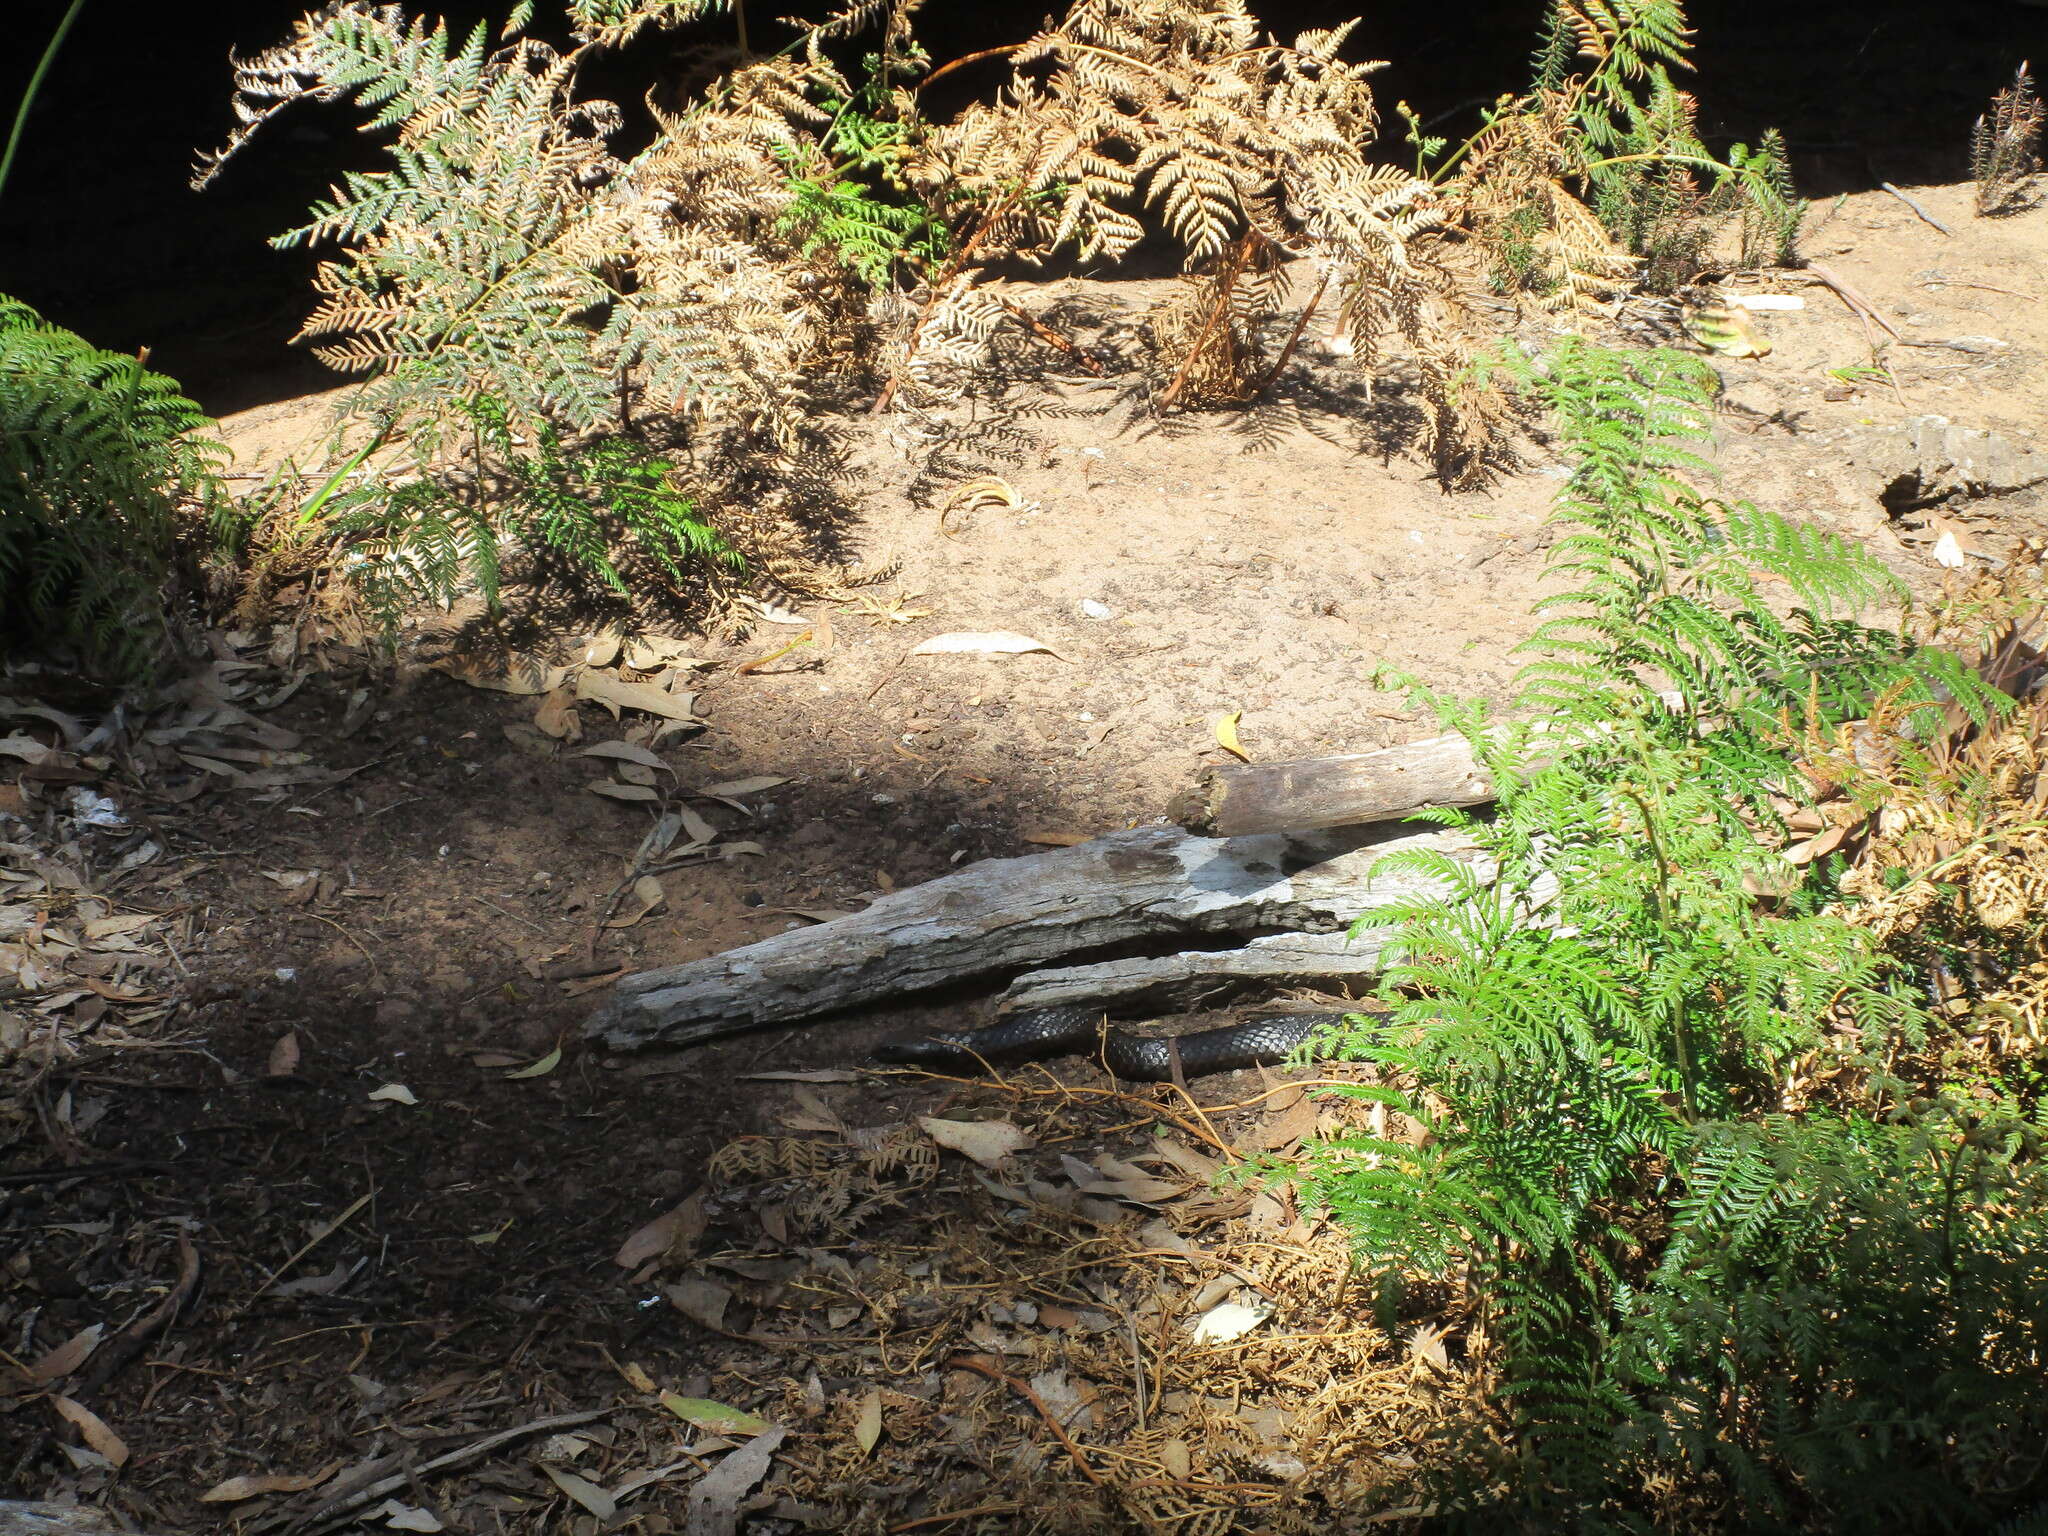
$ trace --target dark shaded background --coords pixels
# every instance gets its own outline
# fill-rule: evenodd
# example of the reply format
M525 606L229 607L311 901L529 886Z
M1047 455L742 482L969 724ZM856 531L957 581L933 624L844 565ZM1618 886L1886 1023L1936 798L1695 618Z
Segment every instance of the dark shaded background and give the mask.
M318 364L285 343L307 306L311 254L269 250L265 238L296 223L341 167L376 163L345 111L302 110L271 126L206 195L186 187L194 148L219 144L230 126L228 52L276 42L303 7L283 0L221 0L179 7L150 0L89 0L41 94L11 184L0 192L0 286L110 349L150 345L154 365L181 378L206 406L220 413L334 382ZM2022 59L2048 59L2048 10L2013 0L1878 0L1859 5L1694 0L1698 97L1710 141L1748 140L1774 123L1789 135L1802 188L1811 195L1961 177L1970 124ZM1443 133L1470 131L1481 103L1524 82L1542 0L1375 5L1355 34L1351 53L1392 61L1380 78L1385 104L1406 98ZM938 58L1021 38L1047 5L931 2L919 30ZM64 8L61 0L12 0L0 22L0 114L10 119L21 88ZM1361 4L1272 0L1257 9L1281 33L1345 20ZM812 5L748 0L757 43L777 36L772 17ZM466 3L437 8L461 25L504 8ZM999 63L951 76L961 90L987 86ZM655 66L670 43L625 67Z

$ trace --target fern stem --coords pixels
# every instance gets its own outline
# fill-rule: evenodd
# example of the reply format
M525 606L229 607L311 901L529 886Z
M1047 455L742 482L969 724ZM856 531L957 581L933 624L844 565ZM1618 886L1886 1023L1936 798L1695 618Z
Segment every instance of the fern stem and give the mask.
M1656 897L1662 931L1668 936L1679 932L1668 888L1668 862L1649 807L1644 798L1633 789L1623 786L1617 791L1638 809L1645 839L1649 842L1654 863ZM1697 1122L1695 1074L1685 999L1682 990L1673 997L1671 1021L1673 1044L1679 1072L1683 1116L1687 1123Z
M68 32L84 5L85 0L73 0L45 48L27 85L17 109L4 150L0 150L0 195L4 195L5 186L20 143L24 135L27 121L40 88Z

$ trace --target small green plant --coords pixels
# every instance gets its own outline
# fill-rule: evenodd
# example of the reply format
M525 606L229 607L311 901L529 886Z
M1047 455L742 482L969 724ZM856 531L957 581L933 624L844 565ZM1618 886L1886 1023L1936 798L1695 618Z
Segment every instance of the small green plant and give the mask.
M1479 132L1441 161L1434 173L1464 200L1474 231L1489 252L1497 285L1570 300L1631 272L1650 291L1670 293L1694 281L1713 263L1716 243L1731 219L1740 219L1742 266L1780 265L1793 261L1804 207L1794 191L1782 134L1769 130L1753 149L1740 143L1718 159L1698 137L1695 100L1675 83L1672 71L1685 68L1690 34L1681 0L1552 0L1527 93L1501 100Z
M74 648L86 671L124 680L144 676L159 657L165 637L165 586L174 552L179 505L189 501L203 511L216 511L223 447L202 435L211 423L174 381L145 367L141 357L109 353L44 320L28 305L0 294L0 642L29 640Z
M414 602L442 602L472 587L493 611L498 607L504 560L513 551L559 562L566 577L593 576L620 600L664 577L678 589L688 584L693 562L739 570L740 557L674 484L674 469L645 443L615 434L569 445L553 426L540 424L530 449L518 445L505 403L484 395L462 406L472 426L470 461L463 473L422 476L394 489L360 488L332 497L319 527L322 538L338 540L348 552L352 574L375 612L390 625Z
M2035 1127L2009 1107L1895 1089L1882 1063L1933 1027L1918 982L1879 950L1766 844L1803 781L1785 747L1787 719L1854 720L1879 698L1908 733L1943 706L1990 717L1996 696L1956 661L1854 617L1895 587L1880 566L1844 540L1696 490L1716 382L1705 360L1669 352L1622 355L1569 338L1540 363L1511 356L1508 372L1554 413L1574 471L1558 501L1551 570L1567 589L1543 601L1510 719L1424 692L1500 788L1493 818L1437 813L1470 833L1493 877L1441 854L1404 857L1441 892L1384 916L1392 945L1387 1020L1354 1020L1342 1049L1381 1064L1381 1086L1359 1091L1418 1123L1428 1136L1329 1143L1292 1174L1349 1228L1391 1311L1410 1277L1463 1285L1474 1317L1466 1347L1484 1352L1509 1412L1509 1461L1477 1450L1446 1461L1429 1495L1478 1528L1793 1530L1953 1516L1958 1529L2007 1509L2048 1429L2035 1361L2048 1339L2048 1198ZM1796 1114L1783 1092L1790 1063L1825 1054L1849 1086Z
M2026 63L2017 69L2013 83L1995 96L1990 112L1978 118L1971 137L1970 172L1976 186L1975 207L1979 216L1995 216L2022 211L2040 202L2042 129L2048 115L2037 93Z

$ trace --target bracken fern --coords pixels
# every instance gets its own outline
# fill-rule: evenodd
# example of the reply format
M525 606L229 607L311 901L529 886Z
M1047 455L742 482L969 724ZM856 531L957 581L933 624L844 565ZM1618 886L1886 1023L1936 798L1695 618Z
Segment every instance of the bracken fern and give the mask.
M0 294L0 598L0 641L30 639L74 647L87 670L127 679L148 672L164 641L164 586L173 553L176 508L188 500L203 514L215 509L225 448L203 435L211 423L173 380L147 369L140 358L96 349L69 330L49 324L27 305Z
M1929 1098L1886 1115L1875 1093L1824 1113L1786 1114L1779 1087L1789 1061L1822 1048L1857 1059L1857 1080L1878 1081L1873 1061L1930 1025L1910 980L1849 921L1787 889L1788 865L1760 839L1804 783L1781 744L1789 715L1847 720L1883 695L1903 730L1950 707L1988 718L1999 699L1955 661L1856 617L1894 585L1876 563L1840 539L1696 490L1715 380L1704 361L1671 353L1615 354L1570 338L1540 364L1511 356L1507 371L1555 413L1573 472L1557 504L1552 568L1569 589L1544 601L1508 723L1456 700L1427 697L1471 745L1500 794L1491 820L1442 811L1491 857L1492 879L1443 856L1405 857L1442 892L1379 915L1391 941L1386 1021L1354 1020L1341 1048L1383 1065L1376 1097L1429 1131L1419 1146L1388 1137L1323 1145L1294 1174L1347 1225L1393 1307L1405 1276L1466 1283L1478 1314L1467 1347L1488 1353L1512 1419L1516 1460L1451 1457L1432 1491L1448 1512L1491 1528L1796 1528L1879 1516L1895 1498L1963 1522L2000 1508L2044 1429L2031 1374L2044 1343L2043 1198L2032 1129L2009 1116Z

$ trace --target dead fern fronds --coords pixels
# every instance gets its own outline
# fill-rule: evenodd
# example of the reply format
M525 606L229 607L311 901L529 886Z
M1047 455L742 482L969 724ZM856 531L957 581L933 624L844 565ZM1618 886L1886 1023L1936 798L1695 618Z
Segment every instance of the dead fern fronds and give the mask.
M2048 117L2025 62L2017 70L2012 84L1995 95L1990 112L1978 118L1972 131L1970 169L1976 187L1975 210L1981 216L1997 216L2020 212L2041 201L2041 141L2044 122Z
M894 362L883 400L935 405L957 397L996 333L1002 316L978 294L982 273L999 260L1041 261L1064 249L1083 259L1119 260L1156 224L1179 244L1187 286L1149 320L1160 361L1159 405L1239 403L1259 393L1277 372L1267 343L1294 334L1283 318L1302 293L1334 293L1342 331L1368 370L1398 345L1425 376L1439 464L1473 465L1500 425L1461 397L1450 381L1460 356L1456 288L1428 248L1444 214L1428 182L1370 159L1378 124L1368 77L1380 66L1340 57L1352 25L1304 33L1291 45L1264 40L1242 0L1077 0L1063 19L1012 51L1014 75L1002 94L928 130L906 170L934 203L967 211ZM1310 286L1298 292L1284 268L1303 257L1311 264Z
M1714 263L1719 236L1731 220L1740 219L1742 265L1782 264L1792 259L1803 208L1793 192L1782 136L1768 132L1754 150L1739 144L1720 160L1699 140L1694 99L1675 84L1672 72L1685 66L1690 35L1680 0L1553 0L1529 91L1498 103L1478 133L1444 160L1435 173L1462 222L1488 256L1497 289L1531 293L1549 307L1577 306L1632 281L1661 294L1689 285Z

